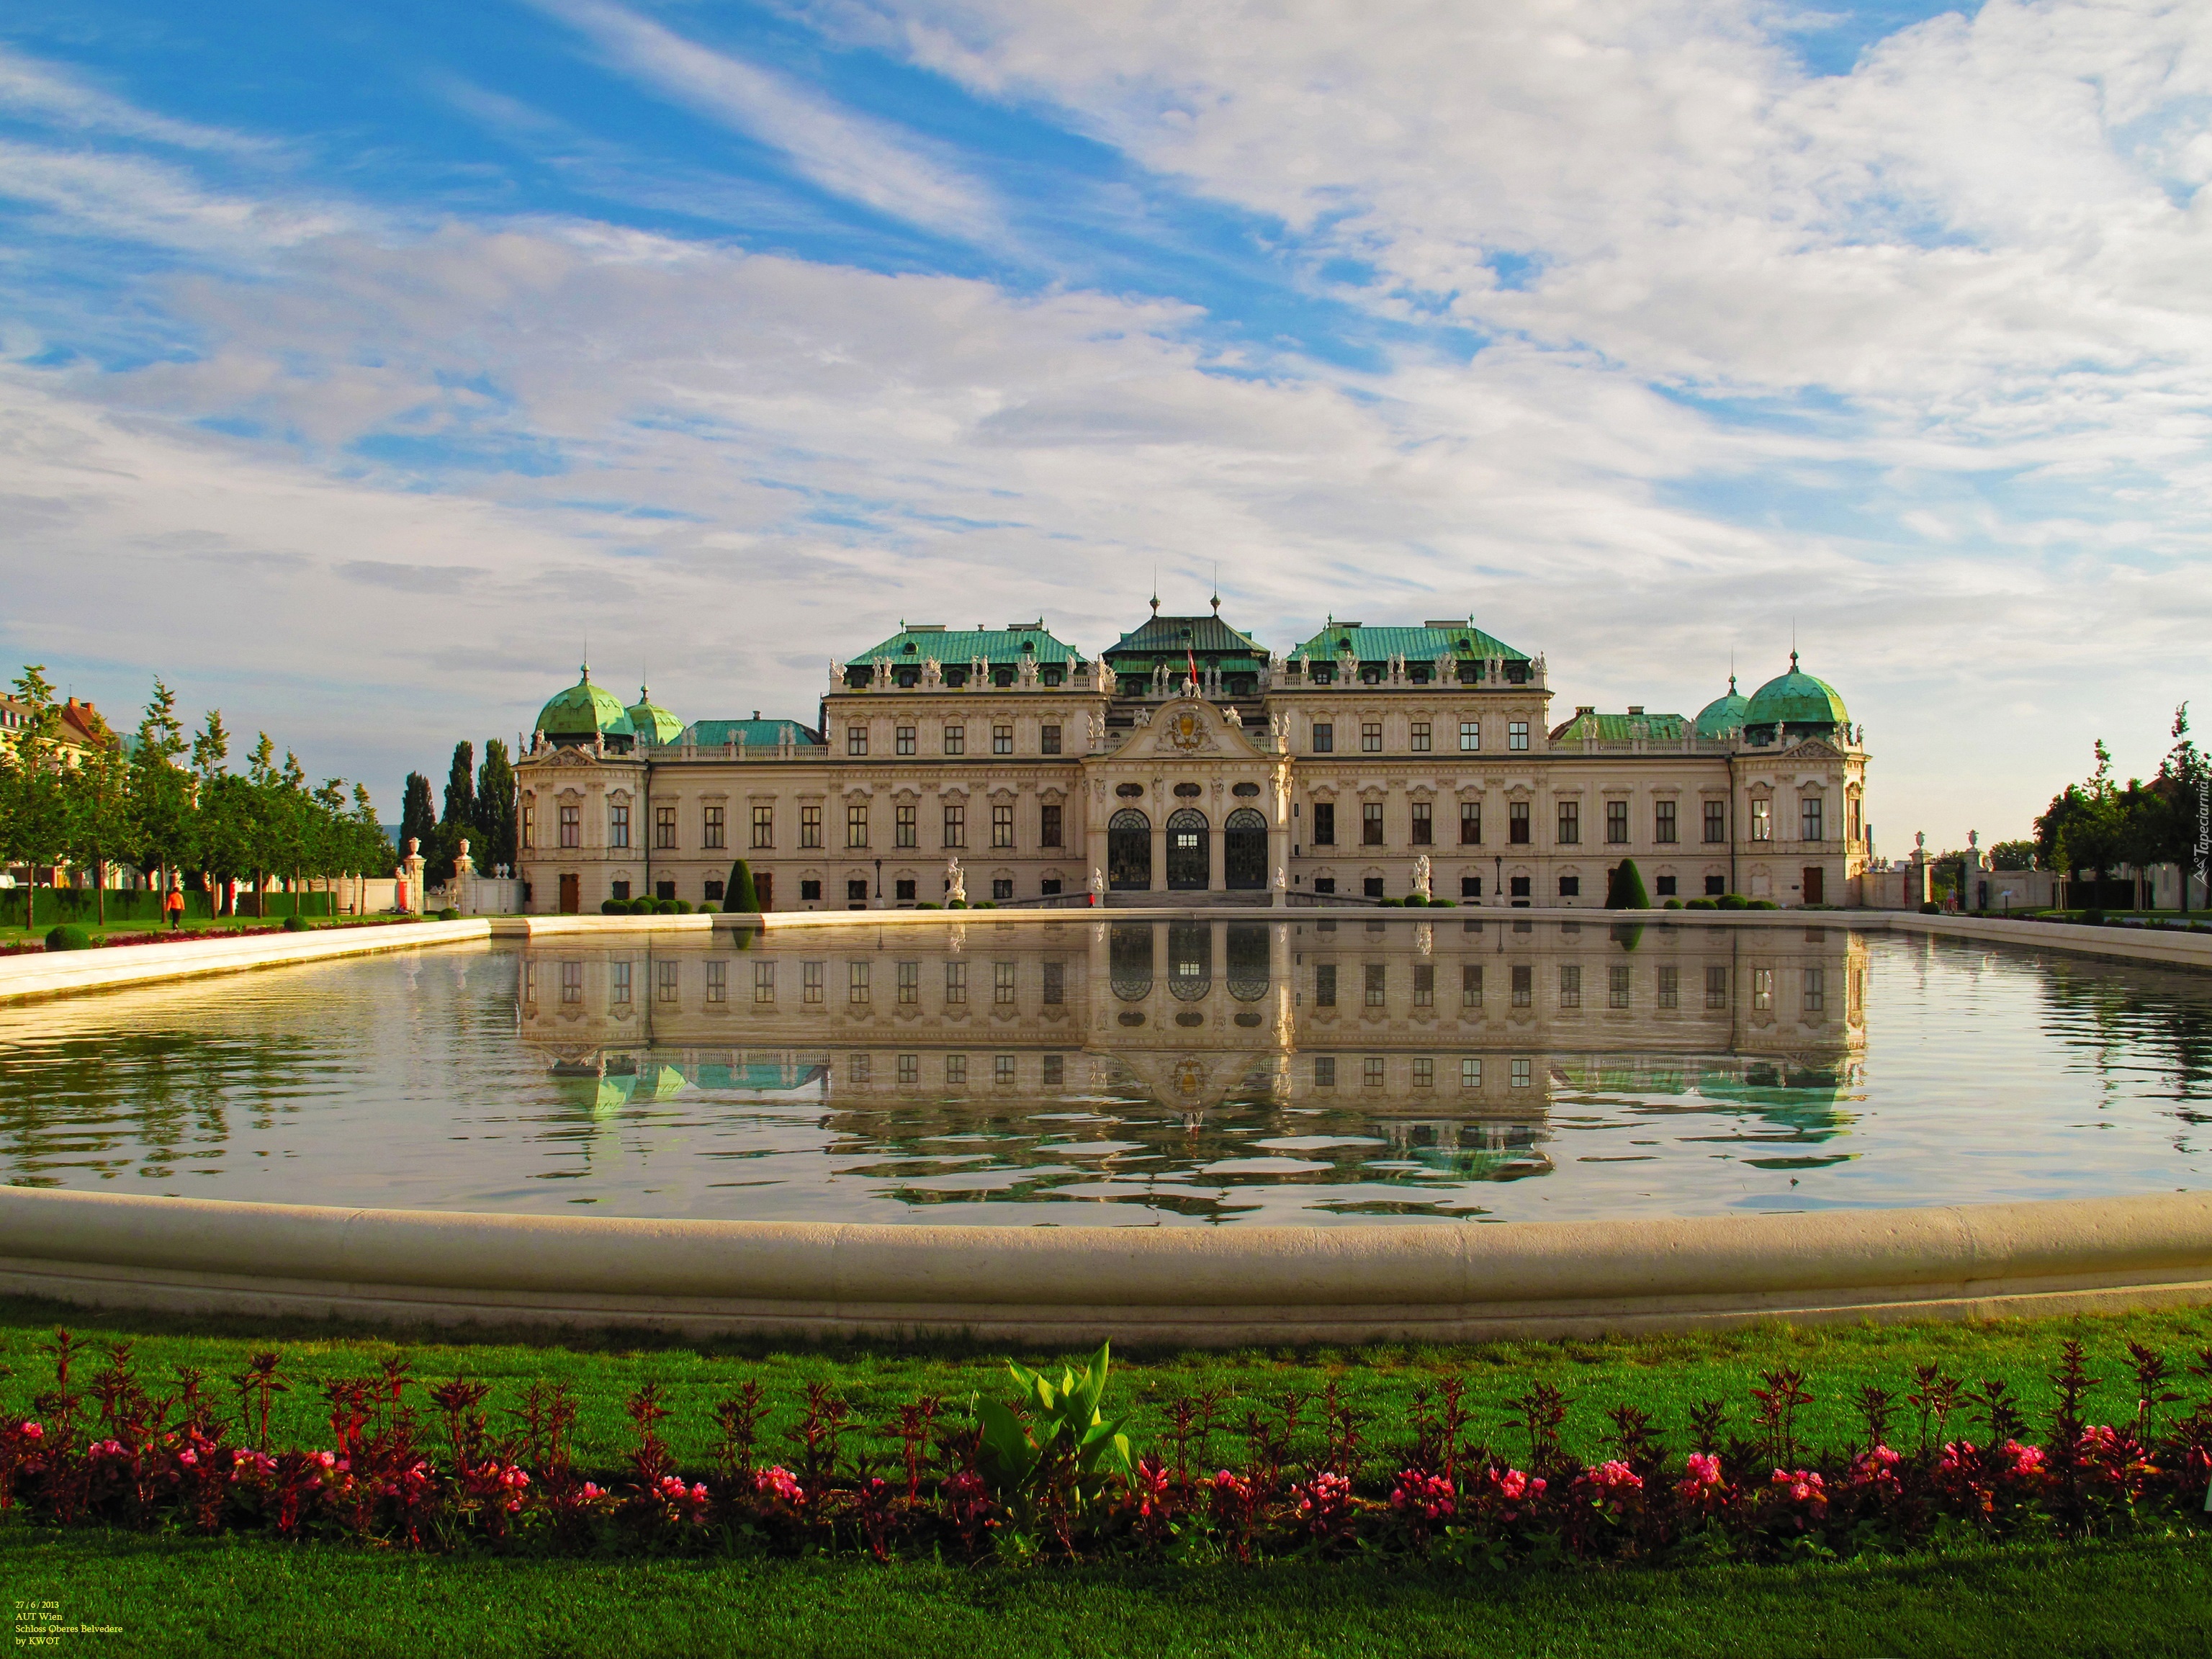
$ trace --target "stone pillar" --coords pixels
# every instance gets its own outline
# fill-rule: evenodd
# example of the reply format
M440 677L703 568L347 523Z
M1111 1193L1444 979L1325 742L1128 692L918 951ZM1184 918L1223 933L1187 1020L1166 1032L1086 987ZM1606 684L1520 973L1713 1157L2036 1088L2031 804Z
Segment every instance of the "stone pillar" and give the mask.
M1167 888L1166 859L1167 855L1167 833L1164 826L1165 812L1154 812L1150 831L1152 851L1151 875L1149 890L1162 891Z
M1218 893L1225 891L1225 831L1220 822L1216 822L1208 830L1208 892ZM1218 818L1226 816L1216 814Z
M426 862L419 852L419 840L410 837L406 843L406 854L395 872L398 882L397 909L404 913L421 914L424 907L423 873Z
M470 851L470 842L465 838L459 841L453 884L456 907L465 915L476 914L477 909L475 888L477 878Z

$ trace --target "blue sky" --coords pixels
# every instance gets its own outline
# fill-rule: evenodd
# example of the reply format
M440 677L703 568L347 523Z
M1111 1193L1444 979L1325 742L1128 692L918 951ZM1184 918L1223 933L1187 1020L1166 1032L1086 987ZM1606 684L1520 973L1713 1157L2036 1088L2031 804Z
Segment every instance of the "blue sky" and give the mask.
M589 645L597 678L625 690L639 677L684 716L811 713L827 664L898 624L1037 617L1092 649L1132 623L1149 591L1195 609L1218 577L1227 614L1277 645L1349 612L1376 622L1462 613L1551 660L1561 702L1697 708L1736 671L1756 684L1799 645L1869 728L1881 841L2015 833L2102 734L2132 770L2154 765L2173 703L2204 691L2212 25L2192 9L2126 4L1363 6L615 3L167 6L89 1L0 24L0 398L10 588L5 648L121 713L155 674L392 802L410 766L436 772L454 738L515 733Z

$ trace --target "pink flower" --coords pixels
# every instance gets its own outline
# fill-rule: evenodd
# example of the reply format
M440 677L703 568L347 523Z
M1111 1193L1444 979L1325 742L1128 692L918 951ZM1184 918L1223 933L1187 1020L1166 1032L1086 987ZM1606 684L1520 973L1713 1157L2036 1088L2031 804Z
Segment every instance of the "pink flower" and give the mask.
M2027 1479L2039 1477L2045 1473L2045 1455L2039 1447L2023 1444L2014 1440L2008 1440L2002 1449L2011 1461L2010 1473L2016 1478Z
M327 1470L336 1468L338 1461L334 1451L325 1450L315 1454L315 1461L324 1468Z
M757 1494L779 1499L795 1506L803 1504L805 1498L803 1488L788 1470L779 1466L756 1473L755 1480Z
M1433 1521L1455 1513L1455 1496L1451 1483L1442 1476L1430 1474L1418 1469L1409 1468L1401 1471L1389 1498L1393 1508L1403 1513L1417 1513L1424 1519Z
M1688 1478L1684 1484L1702 1486L1716 1486L1722 1483L1723 1478L1719 1459L1717 1455L1705 1453L1691 1453L1686 1461Z
M24 1438L35 1441L43 1438L43 1427L36 1421L25 1421L20 1426L19 1432Z
M1644 1481L1625 1462L1611 1460L1588 1473L1594 1484L1611 1490L1641 1490Z
M197 1466L198 1460L197 1451L188 1448L179 1453L177 1461L182 1465L189 1468Z
M583 1501L588 1502L598 1500L605 1496L604 1492L593 1483L587 1481L582 1485L580 1496Z
M1823 1477L1817 1473L1801 1470L1787 1471L1778 1468L1773 1471L1771 1485L1787 1488L1790 1498L1796 1503L1824 1506L1826 1502Z
M1509 1467L1502 1474L1493 1476L1500 1495L1510 1500L1517 1500L1539 1494L1544 1490L1547 1483L1540 1479L1533 1480L1523 1472Z

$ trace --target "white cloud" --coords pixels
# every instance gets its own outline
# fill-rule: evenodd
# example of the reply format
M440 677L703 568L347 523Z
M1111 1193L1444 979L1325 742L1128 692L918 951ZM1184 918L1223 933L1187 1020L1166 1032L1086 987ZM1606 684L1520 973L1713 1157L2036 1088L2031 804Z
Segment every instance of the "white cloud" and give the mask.
M21 54L0 43L0 108L21 118L86 132L143 140L192 150L251 152L267 149L266 142L251 136L161 116L97 88L66 69Z
M800 173L823 188L890 217L970 238L990 230L996 218L985 190L955 167L926 155L918 141L886 124L861 116L757 64L703 47L641 15L604 0L534 0L541 8L586 35L608 54L611 66L654 88L660 94L723 125L745 133L784 153Z
M208 189L188 170L142 156L62 150L0 138L0 195L40 208L71 229L173 250L213 255L257 256L327 237L357 222L354 215L324 204L297 204Z

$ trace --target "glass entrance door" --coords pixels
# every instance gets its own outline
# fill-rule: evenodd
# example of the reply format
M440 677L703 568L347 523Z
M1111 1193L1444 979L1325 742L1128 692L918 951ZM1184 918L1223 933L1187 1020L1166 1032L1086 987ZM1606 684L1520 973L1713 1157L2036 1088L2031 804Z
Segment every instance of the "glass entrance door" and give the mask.
M1149 890L1152 885L1151 827L1146 813L1132 808L1115 812L1109 821L1108 843L1108 880L1111 890Z
M1204 890L1209 886L1209 830L1206 817L1194 809L1184 808L1171 814L1167 823L1167 886L1172 890Z

